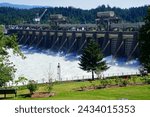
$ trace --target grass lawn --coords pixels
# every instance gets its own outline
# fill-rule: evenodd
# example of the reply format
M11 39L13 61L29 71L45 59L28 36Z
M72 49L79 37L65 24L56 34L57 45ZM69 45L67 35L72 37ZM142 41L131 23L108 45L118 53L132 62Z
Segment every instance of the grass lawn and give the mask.
M39 100L118 100L124 98L131 100L150 100L150 85L139 85L135 86L119 87L112 88L98 89L86 91L76 91L75 89L79 88L83 86L91 86L91 84L88 80L83 82L70 82L58 83L54 84L52 92L55 92L55 96L47 98L35 98L25 97L22 95L29 94L29 91L24 87L22 87L17 91L18 95L17 97L13 97L12 95L8 95L8 98L6 99L24 100L30 100L34 99ZM38 88L37 92L46 92L46 89L44 84L38 84L39 88ZM92 84L97 84L100 82L98 81L94 81ZM0 97L3 97L3 95L0 95Z

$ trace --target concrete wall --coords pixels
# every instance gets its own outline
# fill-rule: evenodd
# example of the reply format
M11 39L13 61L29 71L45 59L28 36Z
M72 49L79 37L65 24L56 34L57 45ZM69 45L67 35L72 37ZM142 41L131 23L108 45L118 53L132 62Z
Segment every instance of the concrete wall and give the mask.
M14 29L10 29L9 31L8 29L8 34L11 34L16 33L18 36L18 42L21 44L37 47L37 48L50 49L57 52L59 51L63 51L66 53L76 52L79 54L81 53L83 48L86 46L90 39L94 39L99 45L102 51L105 56L113 55L115 57L128 57L129 59L138 57L139 55L139 51L137 37L138 39L138 33L137 31L127 32L103 31L99 32L75 31L54 31L46 30L48 31L40 30L26 30Z

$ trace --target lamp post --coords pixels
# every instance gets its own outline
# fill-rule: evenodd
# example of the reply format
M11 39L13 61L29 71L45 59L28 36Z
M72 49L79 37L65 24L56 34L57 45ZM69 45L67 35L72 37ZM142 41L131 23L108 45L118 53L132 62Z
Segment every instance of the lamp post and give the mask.
M57 70L58 81L59 81L63 80L61 78L61 70L60 63L58 63Z

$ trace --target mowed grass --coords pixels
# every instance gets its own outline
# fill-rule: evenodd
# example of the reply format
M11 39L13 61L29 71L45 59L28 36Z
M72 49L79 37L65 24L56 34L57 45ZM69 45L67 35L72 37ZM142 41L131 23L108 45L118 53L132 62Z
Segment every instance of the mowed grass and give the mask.
M86 91L78 91L74 89L76 89L85 86L90 86L93 84L99 84L99 81L95 81L91 83L89 81L85 81L83 82L68 82L58 83L54 84L52 92L55 92L55 96L47 98L36 98L24 97L25 94L29 94L29 92L25 87L21 89L18 89L17 94L18 92L18 96L16 97L11 96L13 95L8 95L8 98L6 99L24 100L119 100L123 98L130 100L150 100L150 85L140 85L134 86L120 87L108 88L102 89L98 89ZM44 84L38 84L39 88L38 88L37 92L46 92L46 85ZM0 97L3 97L3 95L0 95Z

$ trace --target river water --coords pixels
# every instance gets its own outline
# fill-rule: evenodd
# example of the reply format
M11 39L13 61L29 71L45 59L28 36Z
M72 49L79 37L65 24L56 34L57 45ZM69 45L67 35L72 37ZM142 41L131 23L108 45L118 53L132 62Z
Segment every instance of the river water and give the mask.
M53 78L53 80L59 80L60 78L63 80L71 80L80 79L91 78L91 73L87 73L87 72L80 69L78 64L79 62L79 56L76 56L72 54L65 55L62 53L56 53L52 52L49 50L40 50L32 48L33 47L28 48L24 46L25 47L21 47L22 52L23 52L26 57L24 60L19 57L12 54L12 50L9 50L9 54L11 55L10 60L14 63L16 68L17 68L17 72L15 74L15 79L16 79L20 76L24 76L28 78L29 79L34 80L40 82L47 82L49 77L49 76ZM138 60L133 60L128 62L127 63L125 58L120 58L116 60L112 59L112 56L107 56L109 57L104 58L110 68L101 74L106 77L107 76L119 75L126 74L134 74L139 73L138 68L139 70L140 64ZM58 63L60 64L60 68L58 68Z

